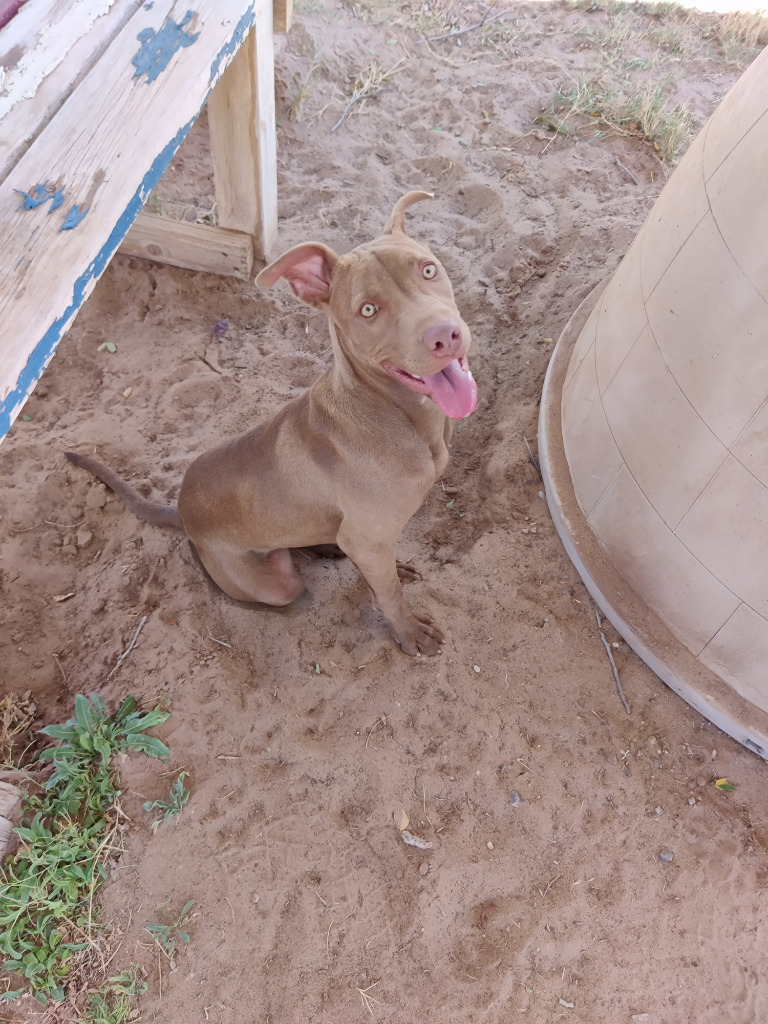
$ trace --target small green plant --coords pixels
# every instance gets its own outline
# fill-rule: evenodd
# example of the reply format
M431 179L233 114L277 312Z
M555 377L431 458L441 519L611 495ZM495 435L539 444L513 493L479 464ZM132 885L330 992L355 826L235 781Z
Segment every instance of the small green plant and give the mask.
M143 995L147 990L147 983L138 978L139 967L135 963L130 969L117 976L111 978L94 993L89 996L86 1010L78 1024L126 1024L131 1014L131 1001L133 997Z
M154 834L160 825L166 825L171 819L179 814L188 800L191 793L184 787L184 780L190 773L186 771L182 771L171 787L168 799L160 799L145 802L143 806L145 811L150 812L156 810L163 811L162 817L154 819L151 827Z
M189 925L191 910L197 900L191 898L184 906L176 919L171 923L148 923L145 927L153 937L155 941L165 952L171 964L171 968L175 969L175 955L178 942L188 943L190 939L189 933L185 930ZM169 901L169 897L158 909L165 907Z
M143 732L165 721L169 713L159 710L140 712L134 698L127 698L115 716L110 718L102 697L91 693L90 700L79 694L75 701L75 716L62 725L51 725L40 732L59 741L59 745L42 750L38 761L52 764L53 772L44 784L41 794L26 798L20 826L15 830L22 842L17 853L0 866L0 952L2 969L15 972L24 984L0 995L7 1002L28 991L41 1003L62 1000L74 953L93 945L94 917L94 893L107 877L105 859L118 848L121 831L117 809L121 783L109 760L114 752L133 748L164 759L170 754L165 744Z

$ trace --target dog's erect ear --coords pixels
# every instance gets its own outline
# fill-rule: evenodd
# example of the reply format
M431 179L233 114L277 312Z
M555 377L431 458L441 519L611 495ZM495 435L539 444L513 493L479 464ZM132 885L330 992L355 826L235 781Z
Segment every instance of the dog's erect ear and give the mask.
M405 195L397 202L389 219L384 229L384 234L392 234L394 233L405 234L404 216L405 210L414 203L424 199L433 198L433 193L417 190L409 192Z
M319 243L306 243L294 247L262 270L255 279L257 285L267 288L275 284L280 278L284 278L289 282L295 293L301 300L312 306L321 306L329 302L332 271L339 257L330 248Z

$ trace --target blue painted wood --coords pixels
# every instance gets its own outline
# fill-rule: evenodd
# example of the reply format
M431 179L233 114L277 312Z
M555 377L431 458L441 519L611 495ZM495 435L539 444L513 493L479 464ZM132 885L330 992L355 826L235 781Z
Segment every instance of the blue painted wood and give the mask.
M157 156L99 252L75 282L71 302L58 318L52 323L32 352L14 388L0 404L0 439L4 437L37 382L52 358L59 342L66 332L80 307L90 293L122 241L152 190L158 182L207 101L211 90L253 26L256 15L253 4L241 17L229 41L220 50L211 64L209 88L197 113L182 127Z
M147 83L152 83L168 65L172 57L179 49L193 45L199 37L200 32L193 34L184 31L184 26L188 24L195 15L190 9L180 23L176 23L169 17L158 31L148 28L142 30L137 37L142 44L132 62L136 69L134 77L138 78L145 74Z

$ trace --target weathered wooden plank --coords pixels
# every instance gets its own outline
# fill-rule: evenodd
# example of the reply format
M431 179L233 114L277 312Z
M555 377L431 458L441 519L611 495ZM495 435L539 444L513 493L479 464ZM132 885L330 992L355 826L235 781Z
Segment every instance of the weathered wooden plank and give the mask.
M273 0L273 32L284 33L288 32L292 23L293 11L293 0Z
M253 263L253 246L251 236L245 233L203 224L176 221L142 211L138 215L118 250L121 254L153 260L188 269L236 277L243 280L250 280Z
M41 129L55 114L78 84L90 70L110 43L141 5L144 0L94 0L91 29L77 37L76 33L83 20L67 23L67 17L72 18L72 9L67 0L35 0L26 5L12 22L0 32L0 65L5 71L0 100L0 181L4 178Z
M247 232L253 236L257 257L268 257L277 240L277 169L274 94L274 56L271 3L266 3L258 15L256 28L236 56L208 100L208 118L214 171L218 224L223 227Z
M3 260L0 269L0 438L4 435L53 354L55 347L127 232L141 206L167 166L213 88L266 5L266 0L187 0L181 3L158 0L141 6L0 186L0 232L3 237ZM16 190L30 197L26 205L42 202L29 210ZM185 16L191 2L197 5L191 20ZM52 192L45 198L45 183Z

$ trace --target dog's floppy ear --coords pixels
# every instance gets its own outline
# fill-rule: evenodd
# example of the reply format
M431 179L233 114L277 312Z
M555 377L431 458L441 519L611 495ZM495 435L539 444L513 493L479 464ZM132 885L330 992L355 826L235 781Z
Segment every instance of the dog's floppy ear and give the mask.
M280 278L284 278L289 282L295 293L301 300L312 306L320 306L329 302L332 271L339 257L330 249L321 243L306 243L294 247L262 270L255 279L257 285L267 288L275 284Z
M395 234L393 233L405 234L404 216L405 210L414 203L424 199L433 198L434 194L425 191L415 190L407 193L397 202L389 219L384 229L384 234Z

